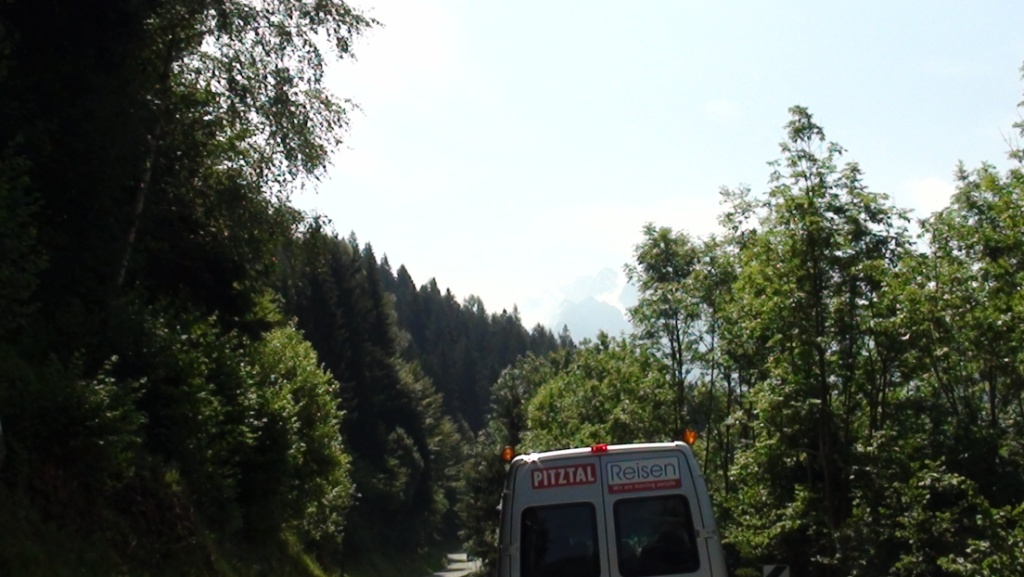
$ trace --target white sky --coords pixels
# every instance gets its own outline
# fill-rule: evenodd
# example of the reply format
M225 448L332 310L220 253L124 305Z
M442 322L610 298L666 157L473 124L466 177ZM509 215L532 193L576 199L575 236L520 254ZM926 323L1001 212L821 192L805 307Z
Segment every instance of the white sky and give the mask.
M1024 59L1024 2L1015 1L700 2L693 0L623 2L584 0L498 2L480 1L355 0L353 4L385 23L356 43L357 61L336 65L329 74L330 88L362 106L353 116L349 136L317 194L296 195L295 205L328 215L341 235L353 231L394 265L405 264L418 285L434 277L459 298L478 294L491 312L518 305L526 323L549 320L544 298L577 278L628 263L645 221L703 234L715 228L719 188L744 183L762 192L792 104L806 105L831 140L841 143L861 166L870 189L892 193L898 206L926 212L942 207L953 189L951 175L958 159L973 167L986 160L1005 167L1007 145L1024 91L1019 72Z

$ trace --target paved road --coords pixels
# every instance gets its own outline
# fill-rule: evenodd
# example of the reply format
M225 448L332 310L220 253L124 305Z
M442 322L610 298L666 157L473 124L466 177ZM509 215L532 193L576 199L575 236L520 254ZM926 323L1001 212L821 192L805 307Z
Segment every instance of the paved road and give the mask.
M448 565L444 570L434 573L432 577L464 577L480 570L480 560L468 561L465 553L447 554Z

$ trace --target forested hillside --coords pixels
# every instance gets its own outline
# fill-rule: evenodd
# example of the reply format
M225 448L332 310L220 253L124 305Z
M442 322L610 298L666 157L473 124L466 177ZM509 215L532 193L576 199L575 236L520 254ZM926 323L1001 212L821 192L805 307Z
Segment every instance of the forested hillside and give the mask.
M856 163L844 160L846 150L828 140L807 109L793 107L778 161L771 162L767 190L758 194L745 187L722 190L721 234L702 238L651 224L626 270L641 294L630 314L638 332L624 339L607 337L545 357L526 357L499 378L493 389L494 412L465 472L474 497L461 504L466 527L495 524L489 510L500 487L503 467L493 447L512 444L521 452L594 444L679 439L686 428L700 432L694 450L702 459L735 575L761 575L761 564L790 564L792 576L941 576L1024 575L1024 292L1024 152L1018 145L1010 150L1011 169L1002 173L991 165L955 167L956 191L948 207L919 222L920 236L913 236L907 212L870 188ZM492 532L464 532L474 552L493 562Z
M556 337L543 325L537 324L528 333L524 328L517 309L496 314L488 313L480 297L470 296L461 305L449 289L442 294L434 278L417 290L408 270L402 265L394 274L385 258L381 266L381 277L385 290L394 295L398 324L409 337L408 345L404 349L406 359L418 361L442 394L446 413L460 417L474 433L483 428L490 405L490 388L504 369L526 353L543 356L562 347L573 347L573 341L566 328Z
M526 353L546 354L559 346L551 332L539 326L528 332L514 314L487 315L480 298L470 296L460 305L449 290L442 296L434 279L417 289L403 265L396 279L385 259L379 264L370 244L360 245L353 234L343 240L314 225L288 242L279 254L280 287L284 308L336 382L335 391L344 414L340 429L353 455L352 477L359 497L349 513L344 551L357 563L376 563L395 552L427 551L440 544L458 548L454 507L459 497L459 466L489 403L489 385L500 372Z
M345 575L418 574L422 561L453 540L458 471L467 442L483 422L491 380L521 354L553 351L559 344L549 330L525 330L516 313L487 314L479 298L460 303L433 281L416 290L407 272L377 262L372 247L339 237L320 221L290 208L289 194L319 178L347 126L348 103L325 90L322 74L327 58L349 58L360 34L377 23L340 1L281 2L136 0L107 2L103 8L62 0L5 2L0 9L0 370L0 575Z

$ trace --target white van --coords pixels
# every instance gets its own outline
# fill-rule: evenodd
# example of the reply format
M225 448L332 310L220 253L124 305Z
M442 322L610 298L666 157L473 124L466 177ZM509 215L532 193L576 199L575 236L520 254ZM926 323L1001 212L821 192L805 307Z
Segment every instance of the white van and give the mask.
M723 551L706 486L690 447L683 442L618 445L602 445L517 456L512 460L502 499L499 544L498 577L650 577L670 575L705 577L726 577Z

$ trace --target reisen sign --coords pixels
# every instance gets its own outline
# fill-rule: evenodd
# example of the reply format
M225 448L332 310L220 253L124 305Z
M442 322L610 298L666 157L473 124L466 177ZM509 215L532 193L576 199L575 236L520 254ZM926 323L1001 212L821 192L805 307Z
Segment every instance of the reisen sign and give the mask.
M627 461L620 461L608 463L606 468L608 489L609 493L618 493L642 491L673 489L681 487L681 478L679 461L673 457L662 457L664 458L642 459Z

